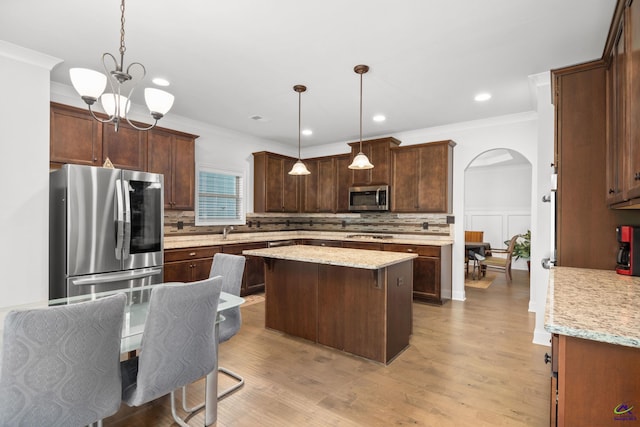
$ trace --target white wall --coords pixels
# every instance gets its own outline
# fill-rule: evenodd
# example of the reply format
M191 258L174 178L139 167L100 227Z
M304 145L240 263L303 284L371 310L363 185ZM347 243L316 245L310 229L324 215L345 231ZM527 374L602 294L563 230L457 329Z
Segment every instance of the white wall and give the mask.
M0 269L2 276L0 283L0 307L31 302L48 298L48 228L49 112L50 71L60 60L0 40L0 115L1 125L0 158L2 162L0 169L0 186L3 202L0 211L0 223L2 227L2 243L0 247Z

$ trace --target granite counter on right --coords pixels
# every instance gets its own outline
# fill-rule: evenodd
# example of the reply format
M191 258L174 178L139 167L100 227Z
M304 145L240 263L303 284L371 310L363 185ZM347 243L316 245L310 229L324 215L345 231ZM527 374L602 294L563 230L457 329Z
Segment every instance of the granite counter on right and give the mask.
M640 426L640 277L621 276L612 271L564 267L554 267L550 272L545 315L545 329L552 334L552 354L545 361L551 363L550 426L556 426L631 426Z

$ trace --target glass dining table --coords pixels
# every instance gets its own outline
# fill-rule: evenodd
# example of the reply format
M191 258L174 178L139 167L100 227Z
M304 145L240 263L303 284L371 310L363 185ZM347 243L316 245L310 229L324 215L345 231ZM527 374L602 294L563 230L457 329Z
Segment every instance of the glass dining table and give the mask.
M0 360L2 353L2 344L4 320L9 311L37 309L70 304L88 301L119 293L125 293L127 297L122 330L121 347L121 354L127 354L140 349L149 303L148 304L150 294L153 289L164 284L180 284L175 282L131 288L86 295L40 301L12 306L0 307ZM206 377L205 396L205 427L214 424L217 419L217 356L216 365L213 371ZM224 311L240 306L244 302L243 298L221 291L217 312L216 335L218 334L218 324L224 320Z

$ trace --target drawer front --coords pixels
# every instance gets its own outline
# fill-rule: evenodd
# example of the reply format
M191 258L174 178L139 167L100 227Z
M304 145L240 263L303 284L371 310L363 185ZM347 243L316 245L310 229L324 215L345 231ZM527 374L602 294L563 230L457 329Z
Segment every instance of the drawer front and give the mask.
M415 253L421 256L440 257L441 248L438 246L412 245L406 244L384 244L384 250L387 251Z
M213 257L217 253L221 252L221 246L209 246L205 247L197 247L176 249L164 250L164 262L180 261L192 259Z

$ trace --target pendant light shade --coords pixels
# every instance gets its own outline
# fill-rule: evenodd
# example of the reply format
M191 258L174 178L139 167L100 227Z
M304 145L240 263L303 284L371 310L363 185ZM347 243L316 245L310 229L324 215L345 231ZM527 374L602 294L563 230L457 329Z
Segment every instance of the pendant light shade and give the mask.
M369 68L367 65L358 65L353 68L355 72L360 75L360 149L359 153L355 156L352 162L348 167L349 169L360 170L372 169L374 166L369 160L362 150L362 75L367 72L368 72Z
M102 123L113 123L117 133L120 123L125 121L132 127L138 130L145 131L154 128L158 122L171 108L175 97L167 92L153 88L146 88L145 93L145 100L151 116L156 122L143 128L131 122L128 117L131 101L131 97L138 84L143 80L146 74L146 68L140 63L134 62L125 67L124 56L126 50L125 41L125 0L121 0L120 39L119 60L113 55L109 53L103 53L102 60L105 74L93 70L81 68L70 68L69 73L72 84L87 106L94 119ZM103 108L109 117L104 119L97 116L92 107L99 98ZM111 88L111 93L104 93L107 83ZM114 62L111 68L110 61Z
M293 90L298 93L299 102L298 109L299 114L298 119L298 158L297 162L293 165L292 169L287 174L294 175L309 175L310 171L306 167L304 163L302 162L300 154L300 148L301 144L300 140L301 136L301 93L307 90L306 86L302 85L294 85Z

